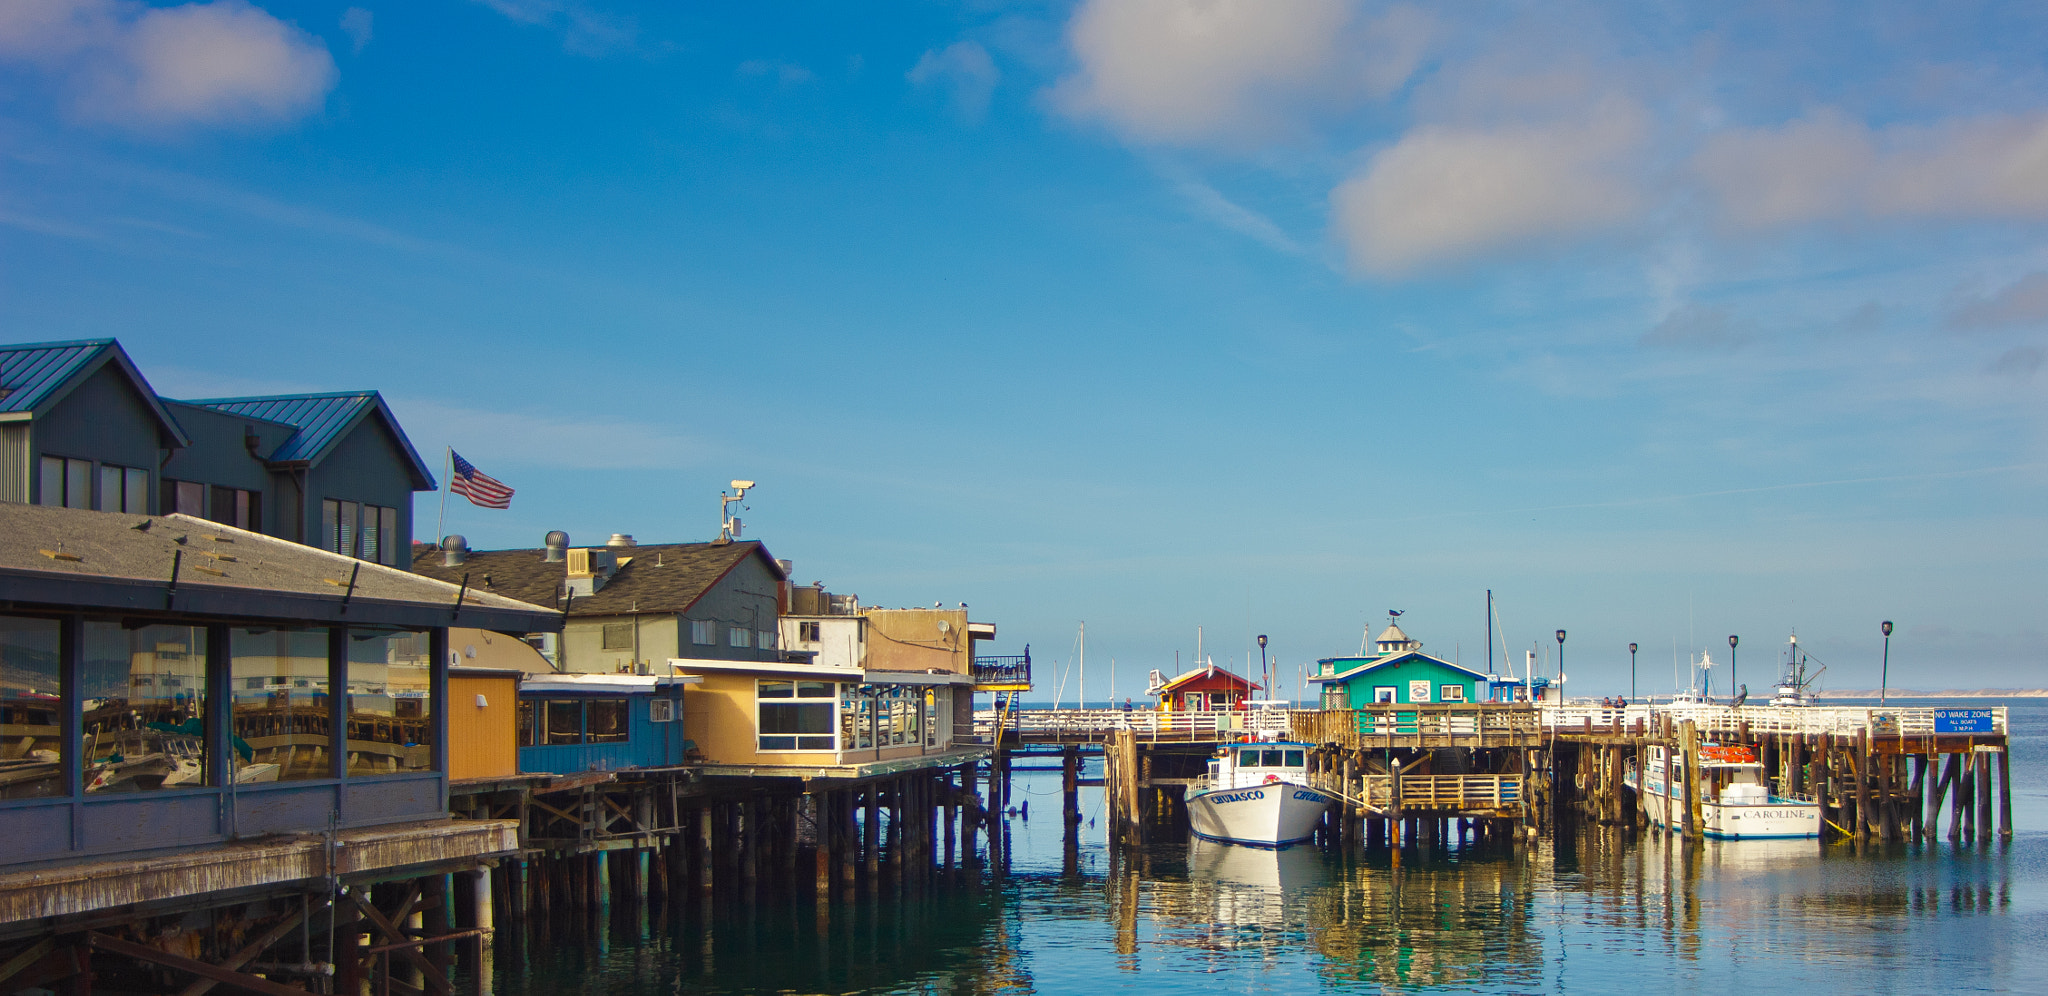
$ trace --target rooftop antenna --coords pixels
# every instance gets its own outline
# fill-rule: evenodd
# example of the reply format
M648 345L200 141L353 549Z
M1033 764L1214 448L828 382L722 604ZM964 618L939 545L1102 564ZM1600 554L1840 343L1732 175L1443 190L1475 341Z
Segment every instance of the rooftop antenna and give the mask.
M732 512L733 506L740 503L744 498L746 491L755 487L757 482L749 480L731 480L731 492L721 492L721 530L718 542L728 543L742 535L743 521ZM747 508L742 504L742 511Z

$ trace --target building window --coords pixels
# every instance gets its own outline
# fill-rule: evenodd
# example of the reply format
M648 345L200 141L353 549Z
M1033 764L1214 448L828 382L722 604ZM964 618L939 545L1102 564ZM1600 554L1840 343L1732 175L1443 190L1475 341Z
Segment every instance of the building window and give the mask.
M588 700L586 714L587 730L586 743L620 743L628 740L627 702L622 698Z
M604 623L602 635L602 649L608 651L633 649L634 623L630 622Z
M1374 690L1374 702L1380 704L1397 702L1398 690L1395 686L1376 686Z
M711 620L691 620L692 643L696 645L703 646L711 646L716 644L716 622Z
M147 514L149 491L149 471L103 464L100 468L100 480L99 493L95 507L102 511Z
M434 736L432 691L428 633L381 629L351 629L348 634L348 771L351 776L432 771Z
M210 513L206 516L212 521L252 531L261 531L261 493L242 489L214 486L211 490Z
M15 798L70 795L62 780L62 764L66 747L61 731L63 711L59 649L59 623L55 620L0 615L0 755L13 764L7 781L0 783L0 798Z
M1462 684L1442 684L1439 689L1439 702L1462 702L1466 701L1465 688Z
M322 503L322 547L330 551L382 564L393 564L396 556L397 509L377 506L349 500L324 499Z
M806 643L815 643L820 642L820 621L803 621L798 623L799 642Z
M746 648L751 646L752 631L741 627L728 626L728 641L730 646L734 648Z
M937 700L938 694L936 689L927 688L923 691L924 707L923 725L925 746L932 747L937 745L939 712Z
M162 510L164 514L183 514L205 518L207 488L204 484L186 481L164 480Z
M332 776L333 743L328 704L329 674L328 629L239 628L230 632L231 725L235 738L233 760L237 783L328 778Z
M762 680L757 683L758 749L762 751L830 751L834 749L834 704L836 697L835 686L831 682Z
M756 633L757 639L757 647L764 649L774 649L776 645L776 633L772 630L761 630Z
M545 722L541 735L544 745L574 745L583 743L583 700L547 700L544 706L543 714Z
M210 762L213 753L207 727L206 631L203 627L155 625L131 629L116 621L88 621L85 626L82 698L91 705L83 714L83 750L82 779L85 792L127 792L212 785Z
M540 725L538 721L538 711L535 700L529 699L520 699L517 704L517 745L521 747L538 746L540 742L538 738Z
M41 459L41 473L39 503L46 506L86 509L92 507L92 461L43 455Z
M649 722L654 723L667 723L674 721L674 709L675 703L673 699L655 698L649 702Z

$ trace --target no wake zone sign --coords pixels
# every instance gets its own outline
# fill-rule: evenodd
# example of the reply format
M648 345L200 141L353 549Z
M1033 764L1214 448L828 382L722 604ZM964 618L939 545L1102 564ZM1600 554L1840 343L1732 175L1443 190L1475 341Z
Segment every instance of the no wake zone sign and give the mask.
M1934 713L1934 729L1936 734L1989 734L1993 732L1993 709L1936 709Z

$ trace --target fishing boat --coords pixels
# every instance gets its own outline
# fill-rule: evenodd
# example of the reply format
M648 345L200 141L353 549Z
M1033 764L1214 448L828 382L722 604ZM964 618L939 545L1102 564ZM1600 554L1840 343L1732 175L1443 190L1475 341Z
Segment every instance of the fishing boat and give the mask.
M1788 798L1773 793L1754 748L1744 745L1701 744L1698 765L1700 833L1709 838L1732 839L1814 838L1820 835L1822 823L1819 803L1809 799ZM1623 778L1639 795L1652 822L1669 829L1683 826L1690 803L1685 784L1684 756L1659 745L1648 746L1644 771L1638 771L1632 758Z
M1784 671L1776 685L1770 704L1774 706L1811 706L1817 704L1818 698L1811 687L1826 667L1823 663L1818 670L1809 671L1809 665L1816 663L1800 646L1795 632L1789 637Z
M1207 776L1193 785L1187 803L1191 828L1197 836L1210 840L1261 847L1282 847L1310 839L1317 825L1334 800L1307 784L1307 757L1312 744L1276 741L1227 744L1209 762Z

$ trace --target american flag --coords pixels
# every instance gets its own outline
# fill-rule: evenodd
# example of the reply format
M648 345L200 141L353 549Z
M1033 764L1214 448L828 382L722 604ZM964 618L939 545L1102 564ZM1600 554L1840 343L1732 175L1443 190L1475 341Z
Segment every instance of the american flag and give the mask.
M465 497L475 505L488 508L507 509L514 493L513 489L481 472L473 465L451 450L453 473L450 490Z

